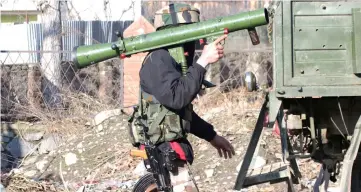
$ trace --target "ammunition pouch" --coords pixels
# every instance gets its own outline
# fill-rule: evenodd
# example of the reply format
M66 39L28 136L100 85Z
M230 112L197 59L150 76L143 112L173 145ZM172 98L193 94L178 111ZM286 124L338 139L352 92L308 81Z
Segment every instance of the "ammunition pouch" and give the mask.
M146 128L147 134L149 136L149 140L154 144L158 144L163 142L172 141L182 138L187 138L187 133L184 128L184 123L191 121L191 107L186 109L185 116L186 117L182 118L177 114L171 111L164 106L158 103L142 100L143 110L138 112L139 108L135 109L133 113L128 121L129 131L129 135L132 145L138 148L140 144L144 144L145 142L144 128Z
M192 105L185 109L185 114L183 118L182 118L177 114L164 106L154 99L154 97L142 91L142 98L141 102L142 107L136 107L128 122L129 128L129 137L133 146L138 147L145 142L144 128L146 128L147 134L151 143L158 144L163 142L172 141L182 138L187 138L187 133L184 128L184 124L191 121L192 109Z
M139 147L141 143L140 141L142 137L143 139L144 137L144 135L142 131L144 126L140 116L139 117L138 109L139 111L138 106L137 106L133 108L134 110L131 116L129 117L128 122L128 137L130 140L131 144L135 147Z

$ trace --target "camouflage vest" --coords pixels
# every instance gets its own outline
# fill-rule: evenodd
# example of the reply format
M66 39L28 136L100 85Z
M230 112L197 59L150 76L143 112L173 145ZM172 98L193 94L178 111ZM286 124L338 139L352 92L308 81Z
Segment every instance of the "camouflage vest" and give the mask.
M187 134L184 128L184 123L191 121L192 109L191 103L185 110L185 116L182 118L177 114L173 112L158 102L154 96L147 93L143 91L139 87L139 96L138 105L134 109L133 113L130 117L128 121L129 125L129 133L132 145L138 148L140 144L144 144L145 140L143 129L144 126L148 127L148 135L150 140L153 144L157 144L168 141L172 141L178 139L187 137ZM150 52L143 61L142 66L151 54Z

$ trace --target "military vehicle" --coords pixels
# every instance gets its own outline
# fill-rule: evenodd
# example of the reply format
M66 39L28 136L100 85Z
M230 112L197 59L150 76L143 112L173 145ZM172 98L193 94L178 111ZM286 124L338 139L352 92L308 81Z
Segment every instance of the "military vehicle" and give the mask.
M267 182L286 181L289 185L289 191L295 191L293 183L299 183L302 175L298 168L296 159L310 158L323 165L317 183L314 187L314 191L318 191L321 183L327 189L328 181L336 182L337 176L341 176L339 190L343 192L352 191L352 192L361 191L361 163L359 146L361 141L361 25L361 1L331 0L285 0L273 2L269 8L272 33L273 49L273 85L263 106L242 165L237 178L235 186L236 191L249 186ZM267 112L269 116L269 127L274 127L276 120L280 126L283 157L283 162L267 166L257 170L249 170L249 166L263 131L263 121Z

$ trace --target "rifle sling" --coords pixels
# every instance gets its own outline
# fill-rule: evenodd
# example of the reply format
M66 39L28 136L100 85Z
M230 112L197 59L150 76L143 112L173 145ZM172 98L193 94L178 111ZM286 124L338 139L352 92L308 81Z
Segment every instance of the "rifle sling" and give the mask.
M159 126L162 121L168 112L169 110L166 108L162 108L161 112L159 113L158 114L156 118L152 123L150 126L150 130L156 130L157 126Z

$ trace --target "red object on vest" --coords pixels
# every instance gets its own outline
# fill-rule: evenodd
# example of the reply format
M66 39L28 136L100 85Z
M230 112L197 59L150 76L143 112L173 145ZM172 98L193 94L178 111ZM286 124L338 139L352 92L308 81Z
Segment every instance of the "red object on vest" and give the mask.
M186 156L185 153L181 147L179 143L175 142L170 142L170 145L173 150L178 154L179 159L184 160L186 160Z

